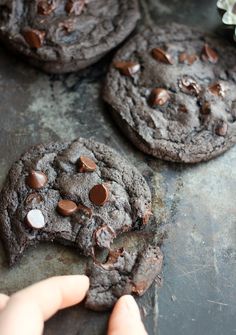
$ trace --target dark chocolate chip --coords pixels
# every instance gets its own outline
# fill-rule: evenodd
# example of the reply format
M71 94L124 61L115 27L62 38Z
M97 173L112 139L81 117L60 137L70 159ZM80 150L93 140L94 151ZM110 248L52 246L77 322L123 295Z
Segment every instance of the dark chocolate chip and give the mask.
M185 63L189 65L191 65L196 61L197 61L198 58L197 55L194 54L190 55L186 53L181 53L179 56L179 62L181 63Z
M42 0L38 2L38 13L41 15L49 15L54 11L55 7L54 1L52 0L53 1L47 0Z
M160 48L154 48L152 51L152 56L157 60L163 63L170 64L171 64L172 66L173 62L169 53L164 50Z
M42 196L38 193L33 193L29 194L25 200L25 204L28 205L30 205L34 203L39 203L43 201L43 200Z
M109 195L109 191L106 185L104 184L99 184L97 185L96 185L91 189L89 193L89 197L91 202L98 206L102 206L107 202Z
M81 14L83 9L85 5L85 0L68 0L66 4L65 9L68 12L66 13L72 14L79 15Z
M223 88L221 84L220 83L217 83L213 84L210 86L209 87L210 92L215 95L223 97L225 96L225 93Z
M228 125L227 122L223 121L221 121L217 126L215 130L216 134L219 136L225 137L227 133L228 129Z
M179 86L182 92L184 92L184 93L198 96L201 90L201 89L198 83L193 79L189 77L185 76L183 78L179 80Z
M136 62L128 61L117 61L113 63L114 67L119 70L122 74L127 76L131 76L135 74L139 71L140 71L140 64Z
M107 270L112 269L114 269L114 264L116 264L119 258L122 257L123 257L124 253L125 253L124 248L119 248L121 249L111 250L110 249L109 254L105 263L99 265L103 268Z
M81 204L80 203L77 207L77 211L90 218L91 218L93 214L93 210L92 209Z
M162 88L156 88L152 90L150 97L150 102L151 106L157 106L155 105L162 106L168 102L170 98L170 94L169 93L166 89Z
M95 171L97 166L96 165L94 161L90 158L85 156L80 156L79 160L78 161L78 165L79 171L80 173L89 172L93 172Z
M37 49L41 47L42 47L46 33L43 31L38 30L34 29L28 29L30 28L26 29L22 32L22 33L26 42L28 43L31 48L35 48Z
M181 105L178 107L178 111L182 113L187 113L188 111L187 107L185 105Z
M219 58L219 56L217 52L213 49L206 43L205 43L203 48L202 51L202 57L205 61L207 59L209 61L214 64L216 64L218 62Z
M210 102L207 101L203 102L203 103L200 110L201 114L207 115L208 113L209 115L211 111L211 107Z
M37 229L42 229L46 225L44 217L42 213L39 209L34 209L29 211L26 217L26 221L28 225L32 228Z
M150 217L152 214L152 213L151 209L150 209L146 211L143 217L143 223L144 225L148 224Z
M63 216L70 216L74 214L77 210L77 206L76 203L70 200L60 200L58 203L57 208L58 212Z
M39 189L43 188L46 184L48 179L47 180L47 176L43 173L44 172L38 171L31 170L29 174L26 179L26 182L29 187L33 189Z
M75 29L75 24L73 20L67 20L63 22L61 22L59 23L59 27L61 27L66 33L70 33L74 31Z

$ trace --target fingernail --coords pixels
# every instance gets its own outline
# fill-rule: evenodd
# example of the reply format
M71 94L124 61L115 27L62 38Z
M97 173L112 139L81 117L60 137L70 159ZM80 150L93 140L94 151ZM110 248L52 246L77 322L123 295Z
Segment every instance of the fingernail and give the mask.
M141 319L139 308L134 298L130 295L126 295L122 297L123 302L125 307L126 307L127 311L130 314L128 315L136 318Z

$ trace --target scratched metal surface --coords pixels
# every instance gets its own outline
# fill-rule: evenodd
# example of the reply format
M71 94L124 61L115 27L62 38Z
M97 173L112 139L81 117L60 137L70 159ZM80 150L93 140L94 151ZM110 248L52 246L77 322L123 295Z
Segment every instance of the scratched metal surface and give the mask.
M162 248L165 254L164 277L164 284L161 290L156 283L139 302L149 334L173 335L224 334L230 335L236 333L236 287L235 283L236 269L236 208L234 202L236 198L236 147L221 157L210 162L191 167L165 163L146 156L135 149L118 131L100 97L100 92L107 64L110 60L111 56L79 74L60 76L49 76L31 68L6 53L0 47L0 117L0 183L1 185L12 162L17 159L22 152L35 143L74 138L78 136L93 137L114 147L136 165L146 177L153 191L153 206L166 237ZM87 261L70 249L56 245L45 244L29 250L18 265L9 270L5 261L4 254L0 245L0 291L10 293L43 278L58 274L83 273ZM214 0L142 0L142 9L144 20L148 23L165 23L173 20L184 23L197 25L210 31L218 30L219 22ZM61 312L46 325L45 335L101 335L106 333L107 313L94 313L86 310L82 307L76 307ZM132 234L119 240L118 244L131 248L138 247L146 239Z

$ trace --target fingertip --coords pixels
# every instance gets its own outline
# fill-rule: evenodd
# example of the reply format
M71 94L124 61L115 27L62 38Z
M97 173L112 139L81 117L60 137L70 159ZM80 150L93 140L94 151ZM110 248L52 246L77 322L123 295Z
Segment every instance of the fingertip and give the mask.
M129 313L129 315L137 319L141 319L139 308L133 296L131 295L125 295L120 298L119 299L116 304L116 308L119 308L121 313Z
M145 335L147 334L141 319L139 308L134 298L130 295L123 295L117 302L113 310L109 323L109 328L108 335Z
M90 282L89 277L85 275L73 275L70 277L74 280L77 280L79 283L85 285L83 286L89 288Z
M8 296L4 294L0 294L0 311L5 308L6 305L9 299L9 297Z

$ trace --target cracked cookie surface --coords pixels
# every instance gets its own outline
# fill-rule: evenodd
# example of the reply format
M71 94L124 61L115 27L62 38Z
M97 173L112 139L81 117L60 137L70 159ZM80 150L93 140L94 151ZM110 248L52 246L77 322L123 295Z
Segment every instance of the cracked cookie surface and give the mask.
M114 250L109 253L106 263L94 263L87 272L90 278L90 286L85 303L85 306L90 309L97 311L101 311L111 309L116 302L118 298L125 294L132 294L141 296L146 292L153 282L161 272L163 259L162 252L158 246L149 245L144 247L141 251L128 252L123 249Z
M84 68L95 62L125 39L135 27L136 23L140 16L137 0L102 0L98 1L94 0L35 0L31 1L21 0L2 0L0 3L0 38L12 49L23 55L31 64L51 73L60 73L76 71Z
M109 248L114 238L122 233L133 229L137 229L148 223L151 212L151 197L150 190L145 180L138 171L117 153L106 145L81 138L70 143L56 143L35 146L26 153L12 166L0 195L0 232L10 263L14 264L21 256L27 247L41 241L54 241L79 248L83 254L94 256L94 248Z
M137 35L128 41L116 55L108 73L103 95L106 102L111 106L111 110L115 120L132 142L141 150L158 158L176 162L195 163L208 160L221 154L233 146L236 142L236 49L228 42L213 36L207 36L200 32L189 27L177 24L167 26L146 28Z

